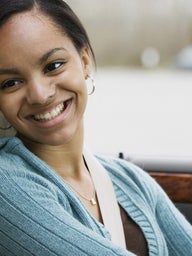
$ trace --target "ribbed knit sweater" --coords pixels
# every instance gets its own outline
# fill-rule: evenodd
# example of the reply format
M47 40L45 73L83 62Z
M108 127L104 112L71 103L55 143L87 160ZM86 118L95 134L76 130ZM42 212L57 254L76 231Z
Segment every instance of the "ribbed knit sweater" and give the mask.
M27 256L31 255L44 256L117 256L133 256L134 254L113 244L110 240L110 234L103 225L95 220L85 208L81 202L61 177L44 162L25 148L21 141L17 138L4 138L0 140L0 256ZM136 166L123 160L100 156L96 157L108 172L112 180L115 190L118 202L135 222L139 225L147 241L150 256L192 256L192 227L175 207L157 183L146 173Z

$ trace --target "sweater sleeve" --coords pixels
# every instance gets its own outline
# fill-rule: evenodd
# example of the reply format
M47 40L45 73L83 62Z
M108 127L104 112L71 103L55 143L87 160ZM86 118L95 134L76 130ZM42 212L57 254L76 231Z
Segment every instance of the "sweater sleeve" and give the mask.
M169 253L170 256L186 256L191 255L192 249L192 225L188 222L184 216L176 207L165 192L157 182L147 173L140 169L141 168L136 167L136 171L139 175L139 179L140 181L139 185L146 197L148 202L150 205L151 209L154 213L158 224L162 232L167 244Z
M142 192L151 208L151 210L154 214L157 222L161 230L166 241L168 247L168 251L170 256L186 256L191 255L192 251L192 225L188 222L184 216L176 207L165 192L157 182L147 173L136 166L133 167L134 173L131 178L134 179L137 184Z
M175 206L158 184L156 185L157 191L157 195L156 214L159 225L163 233L167 243L169 250L170 254L168 255L173 256L182 256L191 255L192 251L192 226Z
M24 181L22 181L23 186L20 186L11 175L8 175L0 169L0 244L0 255L7 256L27 256L31 255L46 256L76 256L74 255L83 256L87 255L92 256L104 255L107 256L135 256L130 252L117 246L107 239L103 237L81 223L71 215L59 201L53 191L47 187L34 182L31 184L27 178L23 177Z
M122 204L129 214L136 213L136 217L131 215L136 222L142 227L148 241L149 246L151 242L151 250L152 255L156 255L152 250L154 250L153 235L155 232L155 236L158 240L158 245L164 253L158 255L181 256L187 256L192 255L192 226L175 206L161 187L151 176L139 167L125 160L111 158L110 161L107 157L97 156L98 158L108 171L114 183L116 190L116 194L118 197L121 204ZM150 229L152 226L155 230L151 231L142 218L145 214L150 222ZM136 209L142 209L142 215L137 212ZM128 193L129 197L125 197L125 193ZM164 241L166 245L166 249L164 246ZM115 168L111 168L112 165Z

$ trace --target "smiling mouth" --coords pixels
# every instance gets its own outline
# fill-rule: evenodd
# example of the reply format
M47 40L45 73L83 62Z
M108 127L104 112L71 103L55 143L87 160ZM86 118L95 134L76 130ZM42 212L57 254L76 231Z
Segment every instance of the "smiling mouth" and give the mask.
M33 116L33 118L37 121L41 121L41 122L45 121L49 121L55 118L61 114L67 107L69 104L70 100L68 100L58 105L52 110L44 114L38 114Z

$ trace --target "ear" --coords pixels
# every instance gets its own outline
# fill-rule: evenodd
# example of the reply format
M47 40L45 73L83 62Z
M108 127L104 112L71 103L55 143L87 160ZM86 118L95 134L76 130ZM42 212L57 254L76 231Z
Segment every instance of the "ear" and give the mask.
M84 72L84 73L85 78L86 80L91 73L93 64L92 66L92 59L90 51L87 47L85 47L81 50L80 55L81 59Z

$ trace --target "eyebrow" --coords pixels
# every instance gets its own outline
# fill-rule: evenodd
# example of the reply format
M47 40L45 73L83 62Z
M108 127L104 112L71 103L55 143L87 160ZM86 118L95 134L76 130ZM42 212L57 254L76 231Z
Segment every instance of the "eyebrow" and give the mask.
M19 70L12 68L14 69L0 69L0 75L3 74L8 74L19 75L20 74Z
M58 48L55 48L50 50L41 57L38 62L40 65L44 63L49 57L55 53L55 52L59 51L63 50L61 51L66 51L66 49L62 47Z
M38 64L40 65L44 63L46 61L47 61L48 58L56 52L59 51L66 51L66 49L62 47L58 48L55 48L50 50L41 56L39 60L38 59ZM14 68L10 68L12 69L0 69L0 75L8 74L9 76L9 74L12 75L20 75L21 73L18 69Z

